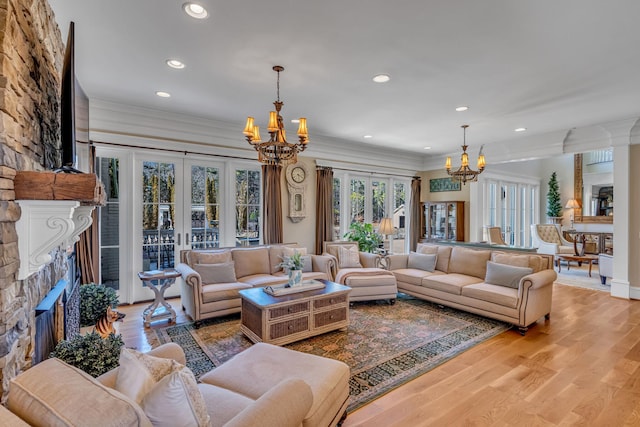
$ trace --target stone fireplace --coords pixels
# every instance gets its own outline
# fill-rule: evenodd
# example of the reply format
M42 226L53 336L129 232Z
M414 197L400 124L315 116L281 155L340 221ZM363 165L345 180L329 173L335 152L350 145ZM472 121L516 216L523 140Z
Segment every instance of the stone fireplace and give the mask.
M17 171L34 171L51 169L60 164L58 152L60 129L59 109L60 75L64 50L61 35L48 3L44 0L0 0L0 69L0 197L0 378L2 385L2 401L6 398L9 380L33 363L36 307L59 281L67 276L69 258L65 247L50 251L52 261L23 280L17 280L21 255L19 249L16 225L21 216L20 206L15 200L14 181Z

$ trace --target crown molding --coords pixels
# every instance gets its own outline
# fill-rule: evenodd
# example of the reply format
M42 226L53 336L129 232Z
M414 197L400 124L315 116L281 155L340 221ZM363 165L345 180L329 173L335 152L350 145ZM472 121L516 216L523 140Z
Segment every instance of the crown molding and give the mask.
M233 123L183 115L96 99L92 99L90 105L90 138L94 141L136 146L152 149L160 147L179 151L198 152L211 155L228 156L252 160L257 158L255 150L245 141L242 133L243 123ZM369 166L369 168L384 167L398 168L404 171L411 170L419 170L422 164L422 156L416 156L414 152L401 151L359 142L343 140L321 135L311 134L312 138L303 156L330 161L342 161L346 159Z

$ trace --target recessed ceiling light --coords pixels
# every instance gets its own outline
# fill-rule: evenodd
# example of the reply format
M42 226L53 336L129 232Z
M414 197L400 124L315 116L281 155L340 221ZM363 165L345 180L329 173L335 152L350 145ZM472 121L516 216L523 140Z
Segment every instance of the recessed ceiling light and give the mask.
M292 119L291 122L292 123L298 124L300 121L299 119Z
M425 149L423 150L430 150L433 148L429 146L427 146L423 148Z
M183 4L183 10L190 16L197 19L205 19L208 15L207 10L202 6L200 4L188 2Z
M178 60L174 59L168 59L166 62L167 65L172 68L177 69L181 69L185 68L185 64Z
M171 96L170 93L162 91L156 91L155 94L160 97L167 98L169 98Z
M527 130L527 129L523 127L520 127L513 130L516 132L523 132Z
M368 139L370 139L374 137L371 135L364 135L363 138Z
M390 76L387 74L380 74L373 77L372 80L377 83L384 83L389 81L390 80Z
M466 111L470 108L467 106L460 106L455 108L455 111L460 112Z

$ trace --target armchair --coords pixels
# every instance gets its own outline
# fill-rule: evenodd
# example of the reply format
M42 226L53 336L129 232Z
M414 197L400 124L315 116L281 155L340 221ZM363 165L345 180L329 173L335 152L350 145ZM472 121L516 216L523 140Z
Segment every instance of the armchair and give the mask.
M606 281L607 277L612 278L613 276L613 256L608 254L600 253L598 256L598 263L599 273L601 280L602 285L606 285Z
M330 256L334 259L333 281L351 287L350 301L388 300L391 304L395 303L397 295L397 282L393 273L382 267L382 257L376 254L359 251L357 242L347 241L325 242L323 244L323 254ZM358 262L356 262L355 255L356 251L358 255Z
M493 245L507 245L502 236L501 228L499 227L489 227L488 229L488 233L489 243Z
M358 243L353 241L325 241L323 244L323 255L331 257L333 261L331 265L332 280L334 280L338 271L341 267L340 259L340 248L358 248ZM369 253L368 252L358 251L360 267L356 268L378 268L382 267L382 258L379 254Z
M537 252L540 253L552 255L574 255L575 251L574 244L564 239L556 226L552 224L533 224L531 227L531 231L533 242L533 246L537 248Z

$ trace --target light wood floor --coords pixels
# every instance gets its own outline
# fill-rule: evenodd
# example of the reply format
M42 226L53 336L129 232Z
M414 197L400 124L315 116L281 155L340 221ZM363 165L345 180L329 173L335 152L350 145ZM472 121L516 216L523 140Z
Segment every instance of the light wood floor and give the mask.
M540 320L523 338L516 330L511 330L475 347L349 415L344 426L525 426L640 426L640 301L628 301L614 298L604 292L554 284L554 300L550 321ZM133 346L145 351L154 344L143 331L141 315L144 305L120 307L128 314L120 329L127 346ZM179 315L178 322L186 320L180 309L179 300L171 300ZM160 321L151 328L166 327L166 321Z

